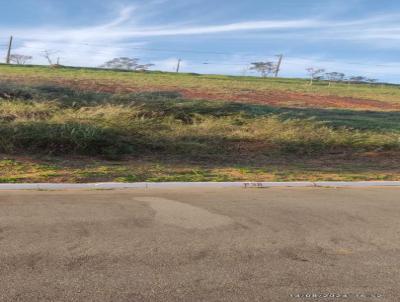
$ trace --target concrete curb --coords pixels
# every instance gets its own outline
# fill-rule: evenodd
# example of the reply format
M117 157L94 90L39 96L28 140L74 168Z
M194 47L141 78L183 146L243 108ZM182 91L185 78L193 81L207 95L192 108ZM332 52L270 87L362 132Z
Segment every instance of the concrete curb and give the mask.
M322 182L315 182L316 187L396 187L400 187L400 181L368 181L342 182L326 182L320 181Z
M74 184L62 183L58 184L44 183L29 184L25 183L17 184L0 184L0 190L65 190L88 189L129 189L140 188L144 189L157 188L193 188L197 187L212 188L227 188L231 187L244 188L261 188L284 187L320 187L341 188L352 187L356 188L363 187L400 187L400 181L360 181L358 182L178 182L156 183L148 183L144 182L140 183L96 183Z

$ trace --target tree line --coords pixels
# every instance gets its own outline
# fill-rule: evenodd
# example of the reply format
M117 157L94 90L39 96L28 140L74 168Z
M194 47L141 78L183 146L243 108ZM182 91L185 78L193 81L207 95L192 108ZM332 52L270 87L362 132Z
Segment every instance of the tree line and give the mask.
M324 69L312 67L306 68L306 70L309 75L309 84L313 85L315 81L327 81L330 87L333 83L339 83L343 82L350 83L375 83L379 80L370 78L363 76L347 76L343 73L339 72L328 72ZM276 74L278 68L279 68L278 64L271 62L253 62L249 69L258 72L263 77L267 77L270 75Z
M342 82L351 83L370 83L372 84L378 82L378 80L362 76L347 76L343 73L339 72L328 72L327 73L325 69L316 68L314 67L310 67L305 70L309 73L310 80L309 85L313 85L314 81L327 81L329 86L330 86L334 83L344 83Z
M339 72L328 72L324 69L312 67L306 69L310 79L309 84L313 85L315 81L327 81L330 87L333 83L340 83L344 82L349 83L375 83L379 80L361 76L347 76L343 73ZM142 64L138 58L118 57L106 62L98 67L101 68L138 71L145 71L154 66L154 64L150 63ZM267 77L273 74L276 75L280 65L274 62L252 62L249 69L258 72L263 77ZM14 64L24 65L31 61L34 57L20 54L12 54L10 57L10 62ZM61 67L60 62L60 58L54 59L55 52L51 52L46 50L41 54L48 62L51 67Z

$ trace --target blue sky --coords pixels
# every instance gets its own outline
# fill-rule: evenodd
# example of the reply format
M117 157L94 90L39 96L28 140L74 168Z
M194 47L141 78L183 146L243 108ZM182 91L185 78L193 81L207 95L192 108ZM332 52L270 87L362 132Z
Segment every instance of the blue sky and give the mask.
M55 57L60 57L62 64L78 66L100 66L104 61L121 56L138 57L145 63L155 63L154 69L173 71L178 58L182 58L182 71L190 72L252 75L248 68L250 62L276 60L275 54L285 54L281 75L288 77L305 77L307 67L324 68L329 71L343 72L349 75L362 75L385 81L400 83L400 2L391 0L372 1L368 0L273 0L146 0L24 0L12 1L0 0L0 50L5 53L8 36L12 34L15 38L14 53L33 55L33 63L46 64L42 54L43 50L53 51Z

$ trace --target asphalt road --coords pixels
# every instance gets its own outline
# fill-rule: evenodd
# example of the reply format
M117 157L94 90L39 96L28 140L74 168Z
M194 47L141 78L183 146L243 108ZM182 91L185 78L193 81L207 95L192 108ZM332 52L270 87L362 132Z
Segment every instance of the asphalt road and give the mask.
M6 191L0 192L0 301L111 301L280 301L400 301L400 188L334 189L319 188L279 189L199 189L163 189L120 191L16 192ZM298 297L309 294L319 298ZM329 294L337 296L328 299Z

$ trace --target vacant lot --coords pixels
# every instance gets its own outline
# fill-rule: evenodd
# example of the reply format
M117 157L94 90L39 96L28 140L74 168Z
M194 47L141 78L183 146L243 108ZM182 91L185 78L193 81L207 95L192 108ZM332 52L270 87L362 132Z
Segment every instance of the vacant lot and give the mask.
M377 179L400 180L400 87L388 85L336 84L330 87L323 83L310 87L305 80L285 79L269 79L160 73L139 73L67 68L51 69L44 67L20 67L0 66L0 182L119 181L157 181L302 180L368 180Z

